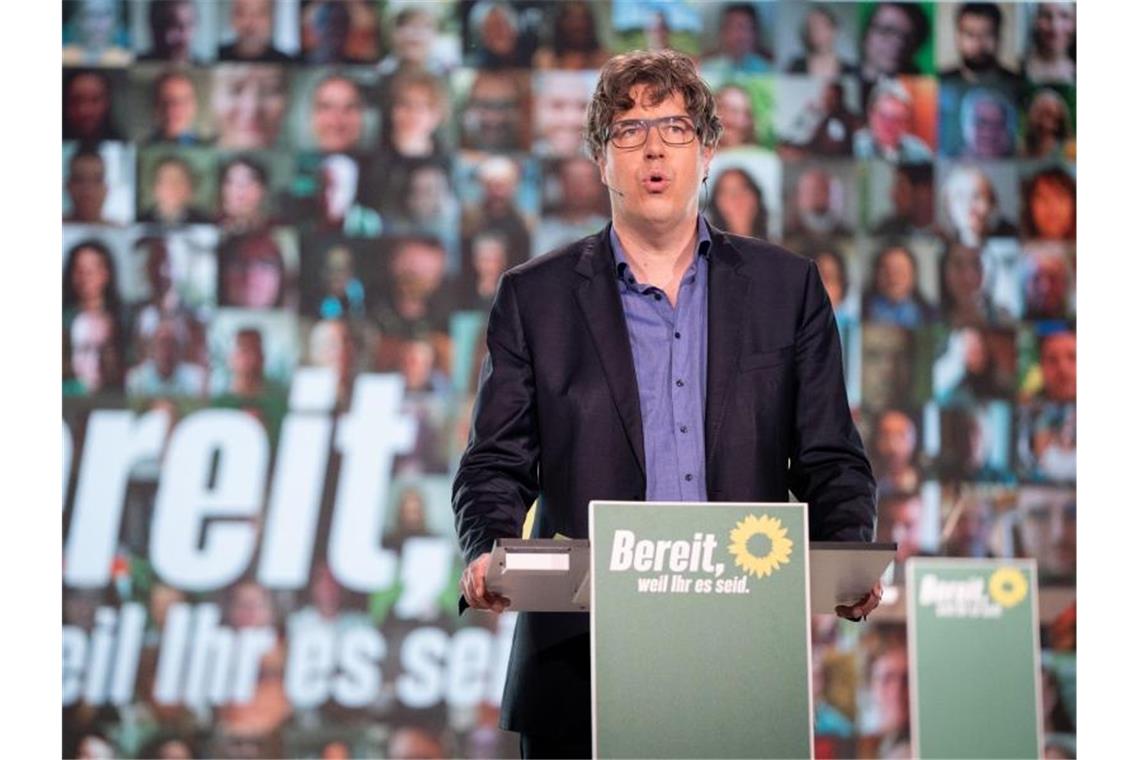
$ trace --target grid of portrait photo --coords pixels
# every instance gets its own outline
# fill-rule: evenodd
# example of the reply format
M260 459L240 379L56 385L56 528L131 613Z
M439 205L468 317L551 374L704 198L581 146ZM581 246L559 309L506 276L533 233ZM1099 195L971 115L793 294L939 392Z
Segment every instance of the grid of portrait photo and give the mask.
M885 606L863 624L817 615L812 624L816 757L911 757L902 561L911 556L1036 558L1042 593L1042 688L1047 757L1075 757L1076 559L1076 11L1073 3L564 0L73 0L63 3L62 87L64 527L64 755L72 757L518 757L517 736L498 729L500 695L515 616L458 612L457 580L463 568L451 508L451 480L466 441L485 348L485 321L505 270L605 228L610 198L583 140L585 116L603 62L623 51L670 48L691 56L714 93L724 132L700 198L712 226L779 244L817 263L841 334L848 399L879 485L877 537L899 545Z

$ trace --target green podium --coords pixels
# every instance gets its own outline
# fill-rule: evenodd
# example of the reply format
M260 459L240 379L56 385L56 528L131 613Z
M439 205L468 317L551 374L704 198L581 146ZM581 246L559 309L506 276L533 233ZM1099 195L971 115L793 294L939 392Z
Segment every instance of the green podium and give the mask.
M593 745L595 757L750 757L811 757L812 725L807 523L804 504L649 504L642 502L592 502L590 506Z
M1040 681L1040 651L1035 559L1003 559L910 558L906 564L912 745L916 758L1037 758L1043 750Z

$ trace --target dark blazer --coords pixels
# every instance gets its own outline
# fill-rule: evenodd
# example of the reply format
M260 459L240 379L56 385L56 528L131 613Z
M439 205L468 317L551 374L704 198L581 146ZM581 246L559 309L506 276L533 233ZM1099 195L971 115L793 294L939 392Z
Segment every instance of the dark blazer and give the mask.
M467 563L490 550L498 537L519 537L527 507L541 494L533 531L536 537L586 537L589 500L644 500L646 491L642 422L631 348L620 302L608 227L600 232L514 268L503 276L487 325L488 355L482 368L468 444L452 487L459 541ZM705 424L708 500L787 502L790 491L809 504L810 539L872 541L876 484L849 410L843 378L840 342L832 309L814 263L767 242L725 233L710 226L707 374ZM504 729L550 736L590 735L589 618L581 613L519 613L500 720Z

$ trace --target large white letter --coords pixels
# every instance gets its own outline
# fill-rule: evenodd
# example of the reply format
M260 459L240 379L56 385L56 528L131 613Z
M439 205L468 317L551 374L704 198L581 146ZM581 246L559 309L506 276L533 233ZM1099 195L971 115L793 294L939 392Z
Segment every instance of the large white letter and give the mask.
M248 567L256 542L256 528L247 521L204 525L207 518L249 518L258 514L268 460L268 442L259 422L243 412L210 408L191 415L178 425L171 439L157 496L151 536L150 557L158 574L168 584L189 591L210 591L235 581Z
M302 587L308 581L321 499L327 468L332 421L327 413L335 402L335 378L328 386L328 393L316 393L325 383L316 382L327 376L331 379L332 370L318 368L299 369L294 375L290 398L291 410L303 408L306 413L291 411L283 424L275 461L270 503L267 514L260 558L259 582L268 587L294 589Z
M394 456L409 451L414 443L415 421L399 411L403 392L403 378L395 375L361 375L355 382L351 412L340 417L335 443L342 454L329 549L329 565L339 582L351 590L365 593L389 587L395 579L396 560L393 551L379 548Z
M64 581L71 587L100 587L109 582L113 554L118 540L125 491L131 468L140 459L157 456L167 431L168 419L165 413L156 410L137 417L133 412L116 410L101 410L90 413L83 445L79 476L64 558Z
M614 571L625 571L631 567L633 559L633 548L635 544L635 535L632 531L619 529L614 532L614 539L609 570Z

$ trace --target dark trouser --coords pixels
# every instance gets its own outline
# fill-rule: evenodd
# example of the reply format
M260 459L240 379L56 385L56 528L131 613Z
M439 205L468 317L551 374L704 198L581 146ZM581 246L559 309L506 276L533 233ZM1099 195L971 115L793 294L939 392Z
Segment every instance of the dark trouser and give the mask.
M590 734L555 737L534 734L520 733L520 745L521 757L525 760L533 758L592 758L592 740Z

